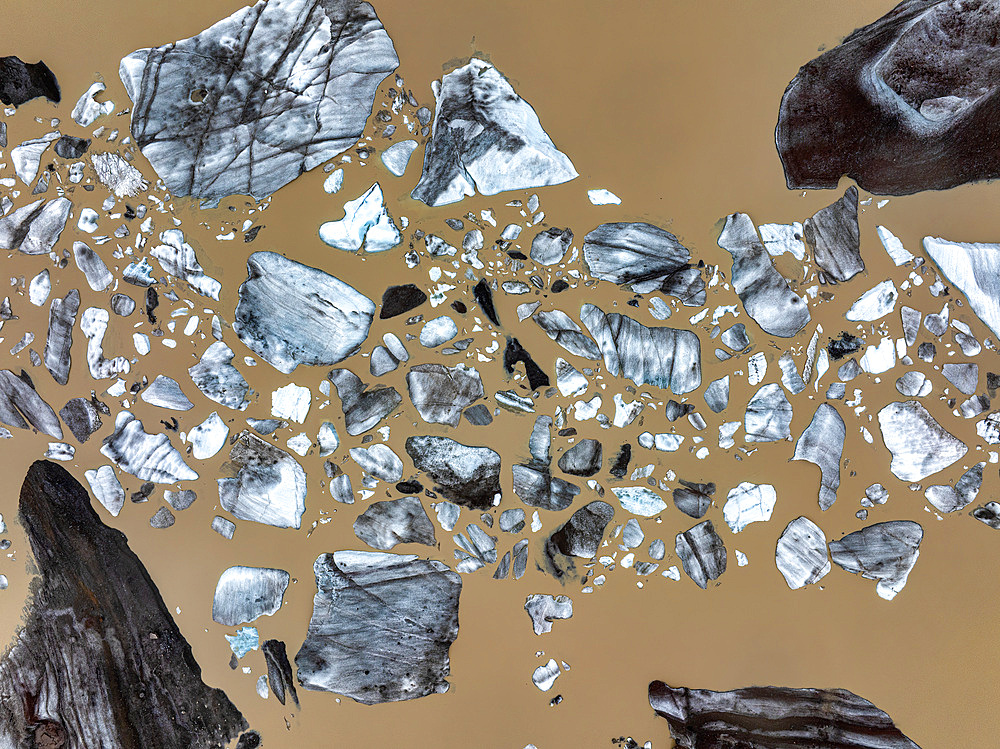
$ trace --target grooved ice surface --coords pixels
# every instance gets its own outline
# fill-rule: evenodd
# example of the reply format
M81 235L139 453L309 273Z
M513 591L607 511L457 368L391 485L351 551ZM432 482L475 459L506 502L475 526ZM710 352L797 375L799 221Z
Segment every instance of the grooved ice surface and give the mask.
M629 317L616 313L606 314L594 305L587 303L581 307L580 318L600 347L608 373L613 376L622 375L639 385L650 384L673 392L679 395L697 389L701 383L701 349L699 337L692 331L661 327L647 327Z
M907 578L919 555L919 548L923 535L923 528L917 522L897 520L874 524L830 542L829 546L833 562L848 571L869 579L877 580L876 592L883 599L892 600L906 584Z
M459 632L458 607L462 584L460 576L439 561L420 559L416 556L354 551L341 551L320 555L314 564L317 592L305 642L295 657L299 682L307 689L336 692L368 705L416 698L448 691L449 649Z
M299 263L272 252L256 252L248 257L248 278L240 287L233 328L245 345L284 374L290 374L299 364L318 365L334 365L358 351L366 338L375 313L375 304L347 283L320 270Z
M236 193L262 198L353 145L362 134L378 84L399 64L393 45L370 4L353 0L262 0L253 6L242 8L196 36L159 47L136 50L121 61L119 74L133 104L131 132L141 150L174 196L191 196L215 203L222 197Z
M272 615L278 611L281 606L284 594L290 580L289 573L281 569L240 566L234 566L224 570L218 581L213 598L212 616L213 620L226 626L233 626L251 622L264 615Z
M29 469L20 493L19 516L40 573L27 604L24 627L0 663L0 745L5 747L104 748L133 746L163 749L202 749L227 746L248 724L222 691L204 684L200 667L151 578L121 532L105 526L92 507L88 493L66 470L49 461L37 461Z
M144 431L142 422L127 411L120 411L116 418L114 433L106 439L100 451L124 471L144 481L171 484L181 481L192 481L198 479L198 474L185 463L180 452L172 446L168 437L164 433L149 434Z

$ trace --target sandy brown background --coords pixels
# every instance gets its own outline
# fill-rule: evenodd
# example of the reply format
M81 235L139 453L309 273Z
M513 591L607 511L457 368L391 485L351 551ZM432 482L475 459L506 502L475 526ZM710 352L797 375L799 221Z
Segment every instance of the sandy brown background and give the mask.
M995 691L1000 642L995 636L998 534L964 514L939 520L888 471L888 455L873 424L874 447L860 440L857 422L848 416L847 466L837 505L821 518L815 504L818 471L809 464L787 463L791 442L741 462L715 446L715 420L705 408L712 458L704 463L683 452L660 461L686 479L718 481L721 495L741 480L775 484L779 500L773 518L734 537L724 527L719 506L710 513L728 546L748 553L749 567L731 566L719 586L701 592L685 577L678 584L655 575L639 590L630 570L615 570L604 588L589 596L531 570L521 581L494 582L486 569L463 580L460 636L451 650L452 688L448 694L371 708L300 689L301 713L258 698L253 688L264 663L258 652L242 660L254 673L231 672L223 628L210 621L211 596L219 573L233 563L283 567L295 578L280 614L257 621L263 637L284 638L292 656L302 642L315 590L310 564L320 552L361 547L349 527L360 507L335 506L319 485L321 460L310 457L310 494L300 533L239 522L235 541L227 543L208 528L217 500L213 485L225 455L197 464L199 500L166 532L147 526L163 489L108 522L126 532L187 636L209 684L225 688L270 747L333 746L561 748L607 746L620 735L669 747L667 724L654 716L645 697L649 680L717 690L757 684L847 688L875 702L921 747L993 747L998 728ZM757 223L803 220L840 194L788 192L772 141L779 96L800 65L894 5L890 2L480 2L387 0L375 5L401 59L400 72L422 103L431 103L429 84L454 60L485 54L507 75L581 174L574 183L538 191L550 224L573 226L578 238L602 220L646 220L670 229L699 257L728 269L728 256L716 246L720 218L733 211L747 211ZM97 74L103 74L118 109L129 104L117 78L117 61L131 50L191 36L242 5L238 2L18 2L7 3L4 53L47 62L62 83L64 103L31 102L7 121L11 146L43 129L30 118L60 116L77 136L68 111ZM230 321L249 250L272 249L335 272L376 300L387 282L425 281L427 264L409 273L397 253L362 261L322 246L315 235L318 222L341 217L341 204L380 178L392 212L419 226L505 202L477 198L433 212L403 197L417 180L418 151L405 178L393 182L374 158L364 172L350 172L340 196L324 195L320 169L280 190L259 222L267 225L254 244L212 241L228 203L244 209L246 201L235 197L216 212L199 212L182 200L174 203L207 271L224 281L220 314ZM876 598L873 585L835 568L819 588L790 592L773 566L774 541L788 520L806 513L834 539L863 525L854 517L864 486L884 482L892 497L869 520L916 519L926 527L921 556L906 588L891 604ZM812 314L832 334L850 302L892 269L875 237L875 221L889 226L913 252L926 233L963 241L1000 241L996 184L892 199L882 210L869 205L860 225L868 273ZM15 520L17 488L29 463L44 452L44 436L20 433L3 445L5 486L0 502L16 558L1 560L11 588L1 594L0 635L12 637L28 587L22 565L31 557ZM211 340L191 343L180 337L175 353L155 347L142 371L173 374L198 407L180 420L189 429L217 408L195 391L184 372ZM532 419L507 414L488 432L462 432L504 453L505 507L521 506L509 491L509 464L524 453ZM247 416L267 416L270 389L291 381L316 389L326 370L302 370L285 379L263 363L254 370L239 366L263 396L244 415L218 409L236 433ZM536 638L522 607L527 593L569 593L576 615ZM78 332L70 387L58 389L44 371L32 371L41 392L55 407L92 389ZM4 352L29 328L43 345L44 317L15 297L18 320L4 328ZM558 303L574 316L582 301L624 302L628 295L605 285L563 294ZM572 666L547 695L530 685L532 669L551 656ZM561 351L527 323L515 333L548 371ZM892 397L897 370L864 387L870 414ZM99 462L99 440L111 432L107 423L69 466L77 477ZM621 208L594 209L585 199L590 187L608 187L624 199ZM695 524L670 507L659 532L672 550L674 534ZM105 343L110 354L131 352L130 331L118 321ZM592 422L580 435L602 438L607 450L641 430L606 433ZM743 316L769 361L769 381L774 381L780 352ZM718 365L704 334L706 383L740 364ZM305 430L312 435L323 418L343 423L335 400L332 409L311 411ZM12 258L8 275L35 274L47 260ZM727 420L739 418L750 389L735 386ZM804 429L818 400L797 406L792 435ZM134 410L150 429L168 413L140 404ZM488 391L507 386L496 366L481 366ZM61 274L53 296L83 282L73 267ZM997 468L989 465L980 501L996 497ZM415 428L402 416L391 421L394 445ZM438 530L441 559L451 557L451 535ZM972 440L973 424L949 422L957 436ZM305 536L322 512L335 512L334 521ZM383 332L401 327L375 322L366 352ZM99 206L103 193L74 197L75 204ZM972 450L947 478L984 457ZM923 292L906 303L938 311ZM501 316L514 327L513 303L504 299ZM238 364L247 350L227 331ZM963 309L957 313L983 336L984 327ZM86 289L82 308L106 300ZM985 350L978 363L987 370L996 354ZM665 429L647 412L643 429ZM367 377L366 359L347 363ZM383 380L404 388L400 370ZM944 422L946 406L927 405ZM69 247L75 233L68 229L59 245ZM128 492L141 482L121 476ZM126 129L127 117L104 123ZM632 466L657 459L642 453ZM460 527L477 519L465 510ZM898 314L887 318L898 336ZM546 532L560 521L547 515ZM25 350L16 365L29 367Z

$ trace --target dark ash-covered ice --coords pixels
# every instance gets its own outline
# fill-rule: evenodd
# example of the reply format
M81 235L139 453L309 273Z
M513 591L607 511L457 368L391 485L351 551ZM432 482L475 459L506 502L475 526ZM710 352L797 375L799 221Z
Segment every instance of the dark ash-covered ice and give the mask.
M554 531L545 542L544 555L549 571L558 579L564 580L575 573L576 565L573 558L592 559L597 555L607 526L614 516L614 508L609 504L600 500L596 500L576 510L565 523Z
M981 144L997 134L996 35L1000 22L995 3L932 2L911 0L901 3L879 19L853 32L839 45L804 65L783 93L775 139L789 188L835 188L844 174L869 193L898 195L941 189L1000 176L1000 158Z
M26 63L15 55L0 57L0 102L17 107L37 97L44 97L57 105L61 99L60 87L54 74L42 60L36 63Z
M0 746L54 749L76 747L226 747L248 723L221 690L209 688L203 681L201 669L152 579L119 530L106 527L93 509L88 493L65 469L47 460L33 463L20 490L19 515L40 574L31 590L22 629L0 663ZM153 682L166 687L149 688Z

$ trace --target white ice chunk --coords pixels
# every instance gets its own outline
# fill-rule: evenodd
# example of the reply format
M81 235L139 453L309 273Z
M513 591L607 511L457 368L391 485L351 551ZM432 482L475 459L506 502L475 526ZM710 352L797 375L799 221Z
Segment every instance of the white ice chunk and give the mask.
M277 418L282 418L301 423L305 422L311 403L311 392L309 388L291 383L272 392L271 401L271 415Z
M385 208L383 194L380 185L376 183L357 199L348 202L344 204L345 215L344 219L323 223L319 230L320 239L326 244L344 251L356 252L364 245L366 251L372 253L385 251L400 244L402 236Z

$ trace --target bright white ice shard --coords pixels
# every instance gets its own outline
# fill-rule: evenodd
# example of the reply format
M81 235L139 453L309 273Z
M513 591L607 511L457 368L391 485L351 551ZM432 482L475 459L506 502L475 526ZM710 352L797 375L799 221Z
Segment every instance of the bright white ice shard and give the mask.
M617 195L606 189L601 188L588 190L588 198L591 203L596 206L607 205L621 205L621 200Z
M850 321L856 321L871 322L879 319L894 310L898 296L898 292L892 280L885 280L863 294L852 306L845 315L846 319Z
M923 241L924 249L945 275L967 298L974 312L996 335L1000 336L1000 244L972 243L960 243L932 237L925 237Z
M112 467L104 464L97 469L86 470L84 475L89 484L94 495L111 515L117 517L124 505L125 499L125 493Z
M890 403L878 412L878 419L884 443L892 455L890 470L900 480L912 482L919 481L951 465L964 456L969 449L963 442L945 430L917 400Z
M286 452L245 430L239 436L230 453L230 462L237 470L236 476L218 479L220 502L225 509L237 518L261 523L281 528L299 528L305 507L306 489L306 475L299 463Z
M904 248L901 241L889 231L886 227L879 225L876 230L886 252L897 267L902 265L914 259L914 256Z
M277 418L283 418L300 423L304 422L309 411L311 400L311 392L309 388L291 383L272 392L271 401L271 415Z
M192 446L192 455L197 459L202 460L210 458L217 454L225 444L229 434L229 428L219 416L217 412L214 412L200 424L190 430L187 435L187 440Z
M376 183L357 199L348 202L344 204L345 218L340 220L325 222L320 226L319 237L325 244L344 251L356 252L364 245L366 251L372 253L385 251L399 245L402 240L402 236L385 208L383 194L380 185Z
M723 511L726 523L734 533L739 533L749 524L755 522L764 522L770 519L776 500L776 493L773 486L766 484L759 485L748 482L743 482L729 492Z

